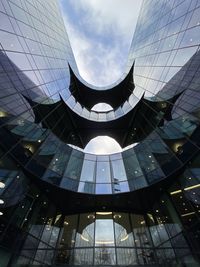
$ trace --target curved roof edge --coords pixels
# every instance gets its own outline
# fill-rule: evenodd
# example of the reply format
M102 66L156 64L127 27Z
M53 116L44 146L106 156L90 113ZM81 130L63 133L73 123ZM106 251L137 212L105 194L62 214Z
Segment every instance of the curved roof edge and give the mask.
M118 81L111 85L106 87L96 87L92 85L87 83L82 79L75 74L70 65L69 64L70 78L70 84L69 89L71 93L78 102L82 105L89 109L91 109L95 104L102 103L106 103L110 104L114 108L115 108L121 105L126 101L133 91L135 87L133 78L134 62L128 73L123 75Z

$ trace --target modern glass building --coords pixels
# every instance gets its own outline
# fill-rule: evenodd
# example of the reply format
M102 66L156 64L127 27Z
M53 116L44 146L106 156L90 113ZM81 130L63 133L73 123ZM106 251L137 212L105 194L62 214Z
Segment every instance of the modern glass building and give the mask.
M200 266L200 53L199 49L200 37L200 0L144 0L141 9L129 54L126 70L120 79L108 87L96 87L89 84L80 77L59 8L58 0L0 0L0 212L0 267L67 266L108 266L112 265L127 266ZM123 148L122 152L109 155L97 155L85 153L83 149L90 139L99 135L107 135L116 139ZM92 107L99 102L106 102L112 106L112 110L105 112L93 111Z

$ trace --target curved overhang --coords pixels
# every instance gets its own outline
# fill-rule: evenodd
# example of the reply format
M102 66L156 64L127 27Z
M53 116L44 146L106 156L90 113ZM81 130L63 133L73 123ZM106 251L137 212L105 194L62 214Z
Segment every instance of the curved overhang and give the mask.
M53 104L43 104L37 103L25 97L31 106L35 116L35 123L42 123L43 128L51 130L61 141L83 148L87 145L90 140L98 136L109 136L115 139L119 144L123 148L134 143L141 142L146 137L158 126L162 126L165 120L171 120L171 112L173 105L181 94L178 94L171 99L164 101L155 102L142 98L138 102L134 108L114 120L109 120L109 112L95 112L97 118L103 116L101 117L106 119L104 121L90 120L78 114L67 105L63 99Z
M61 191L63 195L63 200L70 201L64 194L72 196L72 200L78 199L82 202L87 197L99 203L105 203L105 207L110 205L111 200L115 201L119 196L118 205L121 200L121 196L127 196L128 201L137 201L138 193L145 198L146 193L151 187L163 185L175 177L190 161L199 151L199 115L195 116L196 109L180 115L174 119L172 115L173 109L176 105L176 102L181 93L179 105L183 103L184 95L186 98L188 88L180 87L181 78L174 77L175 81L169 83L174 89L170 99L161 101L153 101L142 98L135 101L133 106L124 111L120 106L122 112L117 115L118 109L112 112L118 116L109 117L110 112L104 113L102 119L102 113L93 113L87 110L88 117L84 113L84 108L77 110L77 105L81 106L78 102L74 102L70 106L68 101L60 100L57 103L44 105L31 100L26 95L26 99L31 103L31 107L29 115L35 113L35 123L29 120L21 119L12 113L7 116L0 118L1 124L0 130L1 146L23 169L26 173L42 184L41 187L48 191L53 195L54 187L58 196ZM75 172L80 161L80 169L85 162L85 153L70 148L66 143L74 143L70 140L63 143L65 131L69 125L66 125L66 118L68 118L68 122L72 124L72 129L77 129L80 133L82 129L79 124L82 121L84 128L86 124L89 130L96 125L105 123L105 128L115 122L119 127L119 120L124 120L128 123L125 127L126 131L126 136L124 143L133 143L133 141L127 141L128 136L135 136L131 131L137 124L141 131L147 133L134 148L123 152L123 159L126 176L125 181L118 180L113 176L108 187L112 188L112 193L101 194L96 191L86 193L89 186L98 188L104 183L88 183L88 181L81 181L81 172L78 180L73 174L65 173L59 174L54 168L56 167L57 147L67 148L68 152L64 154L65 162L60 164L66 168L71 167ZM186 63L180 71L180 75L183 68L189 68L194 65ZM28 83L29 81L23 72L21 78ZM137 169L131 169L131 167L135 168L139 165L141 174L136 173ZM40 153L43 148L43 143L46 148L45 154ZM137 131L135 137L141 138L141 133ZM87 142L80 139L77 143L82 144ZM17 88L19 79L18 77L14 84ZM52 153L50 148L52 143L54 143L54 148ZM36 130L34 135L29 133L32 129ZM113 166L109 165L109 169L114 173ZM75 136L73 132L70 132L72 140ZM160 99L167 99L165 93ZM91 114L97 114L97 119L91 116ZM80 186L81 184L86 187L81 191ZM33 146L34 152L30 151L30 146ZM110 164L113 162L109 159L106 163ZM156 133L158 135L154 138L151 136ZM122 205L128 204L125 199ZM22 98L22 92L17 94ZM70 164L66 161L72 158ZM123 187L128 184L128 189ZM85 206L86 209L91 202ZM146 148L151 147L152 151ZM27 105L27 100L23 102ZM73 155L78 153L78 157ZM31 87L35 85L32 82ZM78 206L79 201L75 204ZM117 189L121 186L122 189Z
M119 82L112 85L108 87L97 87L90 85L79 79L77 77L70 66L69 64L70 78L70 83L69 90L76 100L78 102L83 106L88 109L91 109L95 104L102 103L106 103L112 106L114 109L118 107L124 103L129 97L133 92L135 87L133 79L134 63L133 64L126 76L119 80Z
M1 146L15 161L23 170L25 174L32 178L50 197L53 201L65 211L69 213L74 211L75 209L80 212L97 210L101 211L110 210L120 210L125 211L131 207L134 210L140 212L149 208L160 195L174 180L175 177L183 172L185 167L199 151L200 142L199 139L200 129L198 125L194 130L189 139L183 137L181 148L169 156L167 150L173 148L173 145L181 141L178 139L163 139L164 143L163 147L167 146L168 148L165 153L156 153L152 151L148 151L149 155L145 160L145 167L141 168L142 172L141 176L136 176L131 179L128 176L130 166L125 164L126 176L126 180L121 182L129 184L129 190L120 193L118 190L108 194L86 193L82 193L78 190L81 182L78 178L73 178L58 176L55 171L51 171L43 164L42 155L39 157L28 150L19 142L21 138L13 133L9 127L5 127L1 119L1 126L0 137L2 141ZM144 156L144 144L141 142L136 148L125 151L123 157L125 163L129 156L132 161L134 154ZM152 170L148 170L148 159L151 163L153 157L156 168ZM42 143L35 142L36 150L40 151ZM112 185L116 190L119 181L113 180ZM72 149L68 152L71 156L76 150ZM147 182L144 184L140 183L145 178ZM63 203L72 203L69 205L63 205ZM158 141L156 135L154 140ZM139 153L140 149L143 152ZM107 162L110 162L109 157ZM80 164L85 164L84 161Z

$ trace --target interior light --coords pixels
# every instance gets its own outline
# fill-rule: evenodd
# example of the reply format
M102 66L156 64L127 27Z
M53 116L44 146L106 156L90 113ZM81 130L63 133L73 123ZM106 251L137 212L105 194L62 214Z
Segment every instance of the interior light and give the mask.
M188 213L182 214L181 217L184 217L189 216L195 214L195 212L190 212Z
M182 151L182 149L183 143L179 142L180 143L176 143L173 145L173 149L176 153L177 152L181 153Z
M173 195L178 194L182 192L182 190L177 190L169 193L171 194L169 195Z
M119 214L117 214L113 216L115 220L116 219L120 219L122 216Z
M70 224L66 221L65 220L64 225L68 225Z
M152 219L153 223L154 221L152 214L147 213L148 216L151 221Z
M3 214L3 212L0 212L0 216L4 215Z
M184 188L185 192L186 191L193 189L198 188L200 187L200 184L198 184L188 187Z
M89 239L85 238L82 234L81 237L81 239L87 242L89 242Z
M94 219L96 217L93 215L88 215L87 218L90 219Z
M97 215L104 215L102 216L107 215L111 215L113 213L111 212L96 212Z
M198 188L200 187L200 184L195 184L197 185L190 186L183 189L185 191L187 191ZM178 194L182 192L182 190L178 190L176 191L170 192L171 196L172 195ZM182 198L181 196L180 198Z
M5 188L5 183L1 182L0 183L0 188Z
M120 240L122 242L128 239L129 235L128 237L128 233L125 237Z
M0 199L0 204L4 204L4 200Z
M7 114L3 111L0 111L0 117L6 117Z
M34 148L31 144L28 144L24 145L24 148L28 149L30 152L34 153Z
M95 244L104 244L102 245L107 244L114 244L114 241L95 241Z
M167 104L165 103L163 103L161 104L162 108L166 108Z

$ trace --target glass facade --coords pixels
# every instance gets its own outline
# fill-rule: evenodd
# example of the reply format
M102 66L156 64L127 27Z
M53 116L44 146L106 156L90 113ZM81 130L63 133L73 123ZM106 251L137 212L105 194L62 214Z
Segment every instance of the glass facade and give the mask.
M134 265L140 265L151 264L157 266L160 264L166 264L162 266L198 266L199 246L200 235L199 234L199 216L198 183L197 173L194 177L194 171L196 162L192 162L189 169L182 174L174 185L169 188L151 208L143 213L130 213L120 212L100 211L69 215L62 214L56 208L45 196L34 187L29 192L18 205L6 209L6 211L1 221L1 231L2 235L1 242L2 246L1 251L2 254L1 261L2 266L16 266L53 265Z
M179 266L200 266L200 200L199 196L200 184L200 127L200 97L199 93L200 61L199 45L200 33L200 0L144 0L142 6L133 38L126 69L121 79L108 87L94 87L83 81L78 72L57 0L0 0L0 204L0 267L13 267L71 265L120 265ZM64 115L58 112L60 101L64 101L69 113L87 121L91 128L98 123L115 123L129 115L124 137L130 143L134 136L146 136L141 141L117 154L107 155L98 155L88 154L79 148L72 146L76 136L72 131L69 136L64 137L66 126L62 124ZM134 89L125 102L108 112L95 112L79 103L70 90L70 80L69 63L77 78L91 90L110 90L119 84L127 75L134 63ZM138 105L143 97L142 111ZM47 111L51 103L53 114ZM36 108L42 103L42 111ZM128 125L134 121L134 128ZM54 133L59 127L59 134ZM75 123L69 119L68 123Z

